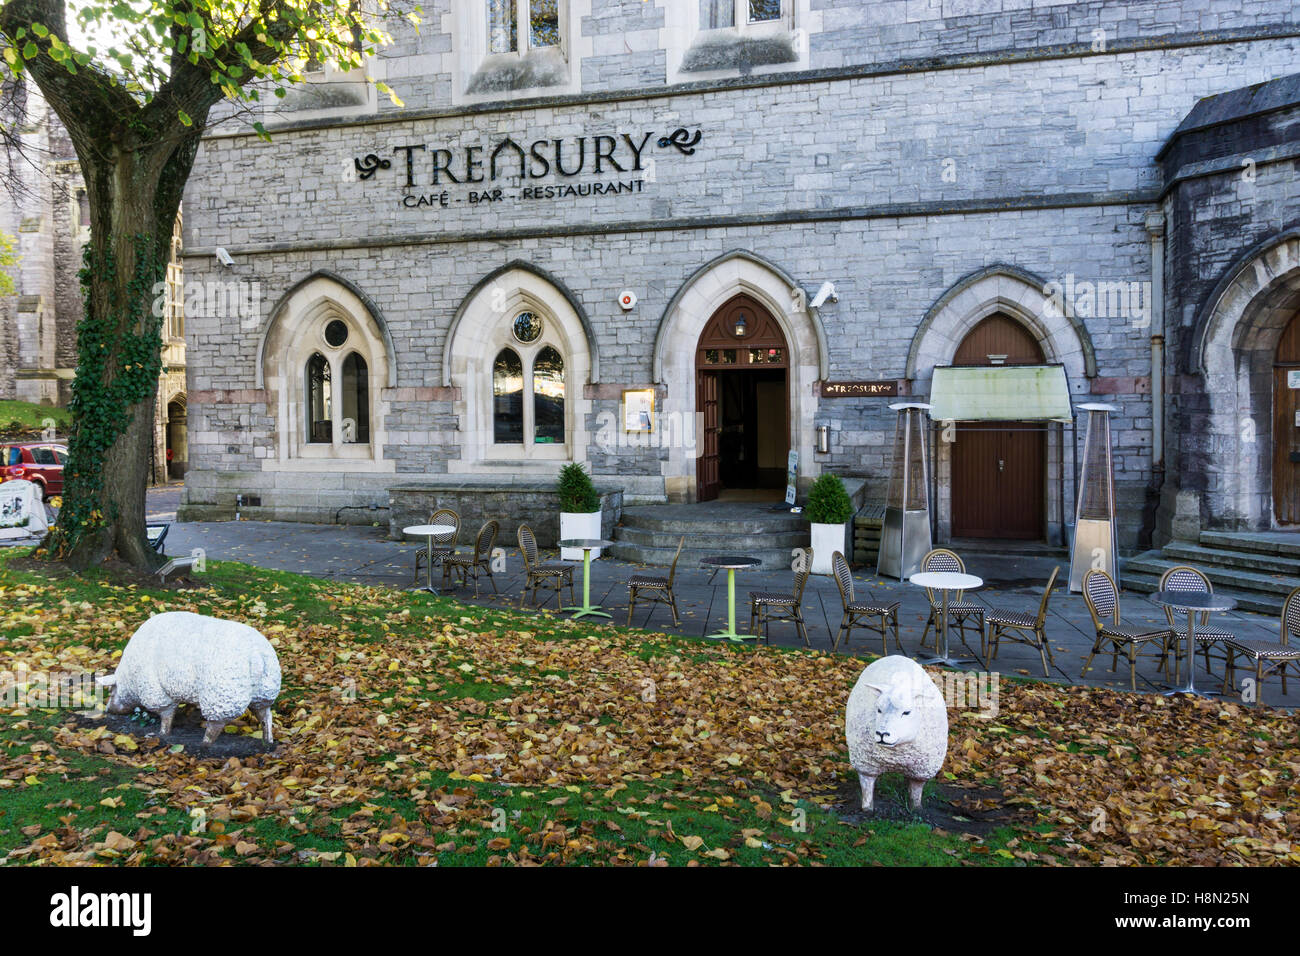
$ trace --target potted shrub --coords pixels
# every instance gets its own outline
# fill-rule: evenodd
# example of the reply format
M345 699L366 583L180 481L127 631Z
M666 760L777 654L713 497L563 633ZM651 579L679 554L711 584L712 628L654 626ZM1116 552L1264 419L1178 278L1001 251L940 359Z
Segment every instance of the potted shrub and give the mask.
M561 469L558 484L561 511L560 518L560 539L597 539L601 537L602 514L599 496L590 477L580 463L570 463ZM563 548L561 552L562 560L582 560L584 552L580 549ZM592 558L600 557L600 549L593 549Z
M851 560L851 554L847 546L847 525L853 514L852 503L839 476L831 473L824 473L816 479L810 490L804 512L811 523L811 545L813 552L812 573L828 575L832 573L832 556L835 551L840 551Z

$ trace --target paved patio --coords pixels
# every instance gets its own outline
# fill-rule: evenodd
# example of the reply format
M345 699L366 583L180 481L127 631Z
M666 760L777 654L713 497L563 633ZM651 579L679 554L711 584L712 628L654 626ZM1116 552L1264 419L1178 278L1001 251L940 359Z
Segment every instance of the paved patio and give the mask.
M173 524L166 542L168 554L179 555L201 547L211 560L236 560L259 566L372 585L411 587L413 554L423 541L395 542L386 539L387 525L368 527L243 521ZM1051 679L1064 682L1128 688L1127 662L1112 675L1109 657L1099 657L1084 681L1079 674L1093 641L1093 627L1081 595L1068 593L1062 582L1051 597L1047 631L1055 662ZM664 605L637 608L633 626L700 637L724 626L727 612L726 575L682 563L678 569L676 592L682 621L680 628L673 628L670 610ZM986 586L967 595L984 605L1035 612L1044 582L1056 560L1039 556L1015 560L984 554L970 554L967 569L986 580ZM856 570L854 576L857 597L880 601L901 600L900 635L905 652L916 657L929 609L923 589ZM803 602L812 647L828 651L841 618L841 602L833 578L811 577ZM592 563L591 599L612 613L615 624L627 622L627 578L642 567L604 557ZM471 588L452 587L448 595L486 605L518 607L524 579L522 556L514 547L506 549L505 572L496 574L497 596L484 577L482 594L476 599ZM792 576L790 569L737 571L738 631L748 625L748 590L789 590ZM1248 612L1215 614L1214 622L1243 636L1277 641L1277 620ZM1043 677L1037 650L1004 642L992 669L1006 674ZM1120 600L1125 623L1164 624L1163 611L1142 595L1125 593ZM172 520L179 497L178 485L150 490L150 520ZM1265 699L1274 705L1300 705L1300 681L1292 681L1285 696L1276 677L1266 679ZM1138 689L1159 692L1167 688L1153 658L1138 658ZM857 631L850 652L880 653L880 640L869 632ZM775 645L798 646L793 625L773 624L770 641ZM1218 690L1222 680L1221 665L1215 665L1216 678L1207 677L1199 660L1196 680L1201 689ZM555 596L546 593L542 613L555 613ZM581 598L581 568L575 577L577 596ZM953 634L953 652L963 650ZM978 652L978 639L972 636L973 651ZM1069 568L1062 561L1062 578Z

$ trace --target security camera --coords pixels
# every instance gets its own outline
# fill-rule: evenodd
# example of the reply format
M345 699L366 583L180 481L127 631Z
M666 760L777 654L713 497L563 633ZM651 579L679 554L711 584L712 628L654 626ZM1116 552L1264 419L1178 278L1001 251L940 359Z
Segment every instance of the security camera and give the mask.
M818 308L824 304L828 300L833 303L838 303L838 296L832 283L828 281L822 283L818 291L811 302L811 307Z
M216 247L215 254L220 263L226 267L230 267L234 265L234 260L227 250L223 247Z

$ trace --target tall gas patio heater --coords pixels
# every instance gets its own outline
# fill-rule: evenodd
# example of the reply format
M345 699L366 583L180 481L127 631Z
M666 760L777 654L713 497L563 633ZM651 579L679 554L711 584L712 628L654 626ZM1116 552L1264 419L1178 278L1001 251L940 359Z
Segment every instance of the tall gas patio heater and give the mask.
M925 414L932 406L924 403L897 403L889 407L899 413L896 429L891 476L885 506L877 573L904 580L920 569L920 561L932 546L928 472L925 435Z
M1116 407L1106 404L1088 403L1077 406L1079 410L1087 411L1088 419L1078 489L1069 584L1070 592L1081 592L1084 574L1090 569L1096 568L1110 572L1118 588L1120 582L1117 542L1112 454L1109 415Z

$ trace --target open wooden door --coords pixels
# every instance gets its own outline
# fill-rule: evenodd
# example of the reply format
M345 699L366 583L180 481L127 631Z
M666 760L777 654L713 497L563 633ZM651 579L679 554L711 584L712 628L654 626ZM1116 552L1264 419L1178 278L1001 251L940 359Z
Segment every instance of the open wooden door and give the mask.
M696 408L703 420L697 468L697 501L715 500L724 487L756 487L773 474L782 486L790 444L789 397L790 352L779 323L759 301L743 293L734 296L718 308L702 330L696 349L697 391ZM761 382L764 389L760 397L758 387Z
M702 419L701 452L697 462L697 500L702 502L716 499L720 489L719 439L720 423L718 372L701 370L697 374L697 408Z

